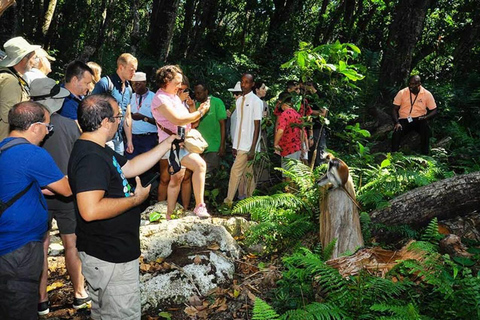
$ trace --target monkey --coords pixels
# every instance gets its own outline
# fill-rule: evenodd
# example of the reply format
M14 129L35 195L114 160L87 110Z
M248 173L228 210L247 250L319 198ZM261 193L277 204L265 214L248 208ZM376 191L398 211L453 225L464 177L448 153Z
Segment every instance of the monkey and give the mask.
M322 157L328 162L328 166L327 173L319 180L318 185L323 186L330 182L334 188L339 188L343 190L357 207L361 209L360 205L358 203L355 198L355 196L349 193L345 186L348 181L349 177L349 169L346 163L340 159L335 157L331 153L327 153Z

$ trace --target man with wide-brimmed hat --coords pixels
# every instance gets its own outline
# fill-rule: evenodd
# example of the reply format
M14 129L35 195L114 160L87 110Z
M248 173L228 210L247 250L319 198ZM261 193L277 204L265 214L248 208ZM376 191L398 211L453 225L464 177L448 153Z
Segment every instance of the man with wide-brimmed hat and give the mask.
M68 163L71 151L75 142L79 137L81 132L75 120L63 116L57 113L62 107L64 99L70 95L70 91L58 85L52 78L40 78L32 81L30 88L30 95L33 100L38 102L45 106L50 112L50 121L54 128L53 134L50 134L45 140L42 147L47 150L64 175L67 175ZM84 287L84 278L81 272L81 264L76 247L76 237L75 232L76 224L75 211L72 197L65 198L61 196L56 195L54 196L46 196L48 212L49 212L49 227L53 218L56 220L62 242L65 249L65 263L74 288L74 294L73 307L76 309L87 307L90 300ZM49 313L49 305L47 291L48 269L48 260L49 232L48 230L44 240L44 267L40 283L40 291L39 302L37 311L39 315L45 315Z
M17 103L29 100L29 87L22 77L24 73L31 69L34 62L35 54L35 50L39 49L40 45L31 45L22 37L15 37L4 43L4 50L6 55L0 62L0 141L8 136L9 131L8 118L8 111Z

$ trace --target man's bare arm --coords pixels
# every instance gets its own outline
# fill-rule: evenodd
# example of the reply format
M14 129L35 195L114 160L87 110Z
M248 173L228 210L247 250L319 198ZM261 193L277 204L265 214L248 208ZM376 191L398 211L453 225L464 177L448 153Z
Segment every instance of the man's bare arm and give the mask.
M148 197L151 186L144 188L141 185L140 178L136 176L136 187L135 192L131 197L123 198L105 198L105 190L95 190L78 193L76 196L77 203L80 214L85 221L91 221L108 219L117 216L134 207L140 204Z
M63 178L46 186L46 188L56 194L59 194L66 197L73 195L69 184L68 179L65 175ZM51 194L45 193L49 196Z

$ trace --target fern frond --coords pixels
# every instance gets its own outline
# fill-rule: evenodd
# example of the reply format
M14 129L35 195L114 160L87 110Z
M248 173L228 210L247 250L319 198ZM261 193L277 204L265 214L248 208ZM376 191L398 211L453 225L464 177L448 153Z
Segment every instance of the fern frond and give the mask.
M322 256L323 260L325 261L329 260L332 256L336 244L338 240L339 239L335 238L323 249Z
M264 301L257 297L254 302L252 320L274 320L279 319L279 315L277 314L273 308Z
M308 319L317 320L335 320L348 319L346 312L341 309L336 305L332 303L322 303L314 302L307 305L302 309L291 310L282 315L280 319L291 320L304 320Z
M422 241L427 241L434 244L438 244L439 240L443 239L443 235L440 234L438 230L438 221L436 217L435 218L431 220L427 227L422 236Z
M282 193L280 194L276 194L269 196L256 196L247 198L238 202L234 209L232 213L238 214L242 214L249 213L253 209L261 209L274 210L279 207L288 207L292 209L299 208L303 207L303 202L299 199L293 194L287 193Z
M388 313L391 315L386 317L381 317L381 319L392 319L417 320L421 318L417 307L411 303L401 306L397 305L385 304L375 304L370 307L370 310L384 313Z

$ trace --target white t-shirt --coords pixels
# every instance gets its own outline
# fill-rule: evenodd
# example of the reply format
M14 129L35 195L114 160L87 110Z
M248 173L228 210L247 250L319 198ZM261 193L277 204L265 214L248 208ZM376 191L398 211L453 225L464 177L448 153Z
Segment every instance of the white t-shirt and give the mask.
M236 100L236 110L237 116L235 128L235 132L233 134L233 148L239 150L248 152L250 150L254 136L255 127L254 122L255 120L262 121L263 104L262 100L256 96L252 91L246 95L241 97ZM257 140L257 145L260 140L260 139ZM260 130L259 132L259 136L260 138Z

